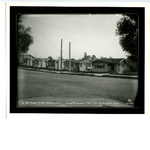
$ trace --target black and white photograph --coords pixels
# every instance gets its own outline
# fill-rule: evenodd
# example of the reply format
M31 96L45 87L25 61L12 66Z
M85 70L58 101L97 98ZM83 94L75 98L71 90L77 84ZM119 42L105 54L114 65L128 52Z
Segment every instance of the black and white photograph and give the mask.
M1 25L0 23L1 51L1 100L1 114L3 119L1 119L1 149L10 150L50 150L100 150L109 150L113 149L118 150L149 150L150 121L149 112L149 93L150 73L149 69L150 59L149 43L150 33L150 4L142 2L137 3L129 0L122 2L118 1L102 0L88 2L78 1L73 2L69 1L58 2L59 0L52 2L33 0L27 0L23 3L13 0L13 2L4 2L0 7ZM102 3L97 1L103 1Z
M65 8L61 7L48 7L39 9L35 7L32 8L10 7L10 54L13 53L10 57L12 78L12 83L16 82L16 86L12 85L10 90L12 91L17 90L12 95L10 104L13 112L15 106L15 111L34 112L37 110L44 110L52 112L74 112L79 113L84 112L111 113L109 112L122 113L143 113L144 101L144 35L144 8L100 8L96 7L88 8L81 8L69 7ZM37 9L41 13L37 13ZM16 69L14 74L14 69Z

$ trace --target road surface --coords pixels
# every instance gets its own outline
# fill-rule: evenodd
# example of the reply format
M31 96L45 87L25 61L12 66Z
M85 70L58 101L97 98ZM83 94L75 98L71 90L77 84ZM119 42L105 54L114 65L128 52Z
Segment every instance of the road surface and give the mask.
M120 106L116 104L118 103L122 104L126 103L129 99L133 101L137 93L138 85L138 80L136 79L109 78L107 77L94 77L74 75L69 75L52 73L48 73L35 71L31 71L20 69L18 69L18 102L19 106L46 106L44 107L51 106L59 106L57 105L66 106L90 106L92 105L97 106L101 106L105 104L110 105L114 102L113 106Z

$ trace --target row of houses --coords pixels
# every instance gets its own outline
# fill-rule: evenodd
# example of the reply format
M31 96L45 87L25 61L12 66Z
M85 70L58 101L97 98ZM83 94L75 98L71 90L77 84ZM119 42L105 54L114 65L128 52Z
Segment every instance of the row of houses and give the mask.
M122 58L111 58L109 59L102 59L90 60L92 59L86 60L79 60L71 59L71 71L75 71L75 72L79 71L84 72L90 72L88 71L95 72L103 72L101 73L110 72L114 72L122 74L125 71L123 70L128 70L128 68L127 64L126 59ZM55 60L54 60L47 58L38 58L34 57L31 55L24 55L22 59L22 65L25 66L33 67L38 68L43 68L55 70L60 70L61 68L61 62L60 58ZM65 59L63 59L62 62L62 70L69 70L69 60Z

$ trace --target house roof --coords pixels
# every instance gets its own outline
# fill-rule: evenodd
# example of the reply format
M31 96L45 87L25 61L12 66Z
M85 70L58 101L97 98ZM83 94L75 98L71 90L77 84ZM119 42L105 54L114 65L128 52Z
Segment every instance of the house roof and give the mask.
M121 63L119 62L125 58L115 58L113 59L109 59L109 62L112 63Z
M48 58L44 58L45 63L47 61L58 61L54 59L51 60Z
M76 63L80 63L80 61L79 60L71 59L71 62ZM69 62L69 60L65 60L67 61L63 61L65 62Z
M42 61L42 59L40 58L34 58L34 60L37 60Z
M124 58L109 58L111 59L107 58L109 59L106 58L104 59L100 59L92 61L93 62L97 62L104 63L111 64L114 63L112 64L117 64L121 62Z
M108 61L100 59L92 61L92 63L98 63L96 62L101 63L108 63Z
M34 58L32 55L28 54L29 55L24 55L24 59L31 59L31 57Z
M68 60L69 59L62 59L62 62L64 62ZM60 59L56 59L55 61L60 61Z
M92 60L90 59L86 60L79 61L81 62L79 63L88 62L92 62Z
M52 60L48 60L48 62L52 62L56 60L53 59Z
M50 59L48 58L44 58L44 61L48 61Z

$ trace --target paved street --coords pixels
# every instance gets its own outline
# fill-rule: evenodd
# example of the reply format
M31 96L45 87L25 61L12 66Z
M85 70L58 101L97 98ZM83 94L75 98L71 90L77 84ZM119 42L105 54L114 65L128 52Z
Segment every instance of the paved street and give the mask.
M94 77L74 75L67 75L63 74L49 73L19 69L18 70L18 103L20 107L27 106L45 106L43 107L52 106L59 106L57 105L66 106L92 106L96 106L112 105L116 107L127 102L128 99L134 100L137 92L138 84L138 79L124 79L118 78L98 77Z

